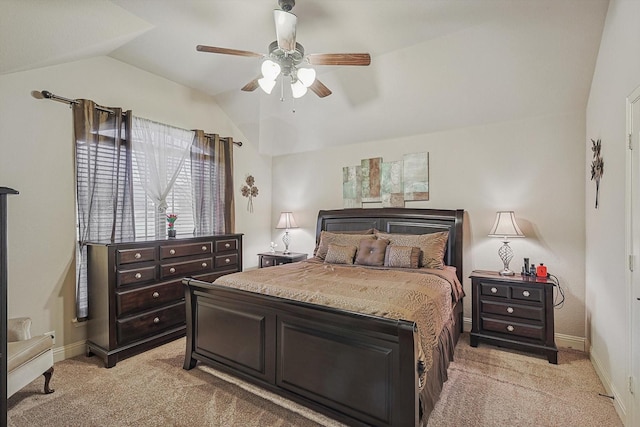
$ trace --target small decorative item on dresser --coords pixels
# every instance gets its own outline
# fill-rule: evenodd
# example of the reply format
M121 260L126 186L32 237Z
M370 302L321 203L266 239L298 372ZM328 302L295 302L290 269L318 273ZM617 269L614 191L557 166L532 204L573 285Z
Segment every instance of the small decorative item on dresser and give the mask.
M168 214L167 217L168 229L167 233L170 238L176 237L175 222L177 219L177 215L175 214Z

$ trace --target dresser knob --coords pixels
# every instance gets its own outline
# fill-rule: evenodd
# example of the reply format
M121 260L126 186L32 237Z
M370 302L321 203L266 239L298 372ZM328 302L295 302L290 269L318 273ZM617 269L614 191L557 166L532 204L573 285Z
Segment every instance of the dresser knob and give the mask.
M230 243L226 243L225 245L225 249L226 247L227 249L231 247Z
M157 317L156 316L153 320L154 324L158 324L160 321L161 320Z
M496 292L497 294L498 290L496 287L492 287L490 290L491 292L495 294Z
M171 267L169 270L170 273L175 273L175 271L176 271L174 267Z
M134 257L136 258L134 259L139 259L141 258L141 254L139 253L135 253Z
M203 268L206 268L207 267L207 263L205 262L203 262L202 265Z
M526 290L522 292L523 296L528 297L530 296L530 292Z
M153 298L157 298L159 297L159 293L157 292L153 292L152 296Z
M506 329L510 332L513 332L515 328L511 325L508 325Z
M265 261L265 265L270 265L270 261Z
M225 260L225 264L226 262L227 264L231 262L232 261L228 258L226 258Z
M202 246L201 250L202 248L202 251L207 251L207 246Z
M511 314L512 312L513 314L514 310L512 307L508 307L506 310L507 312Z
M135 278L138 279L140 279L142 276L142 274L138 272L138 273L135 274Z
M174 255L176 253L175 249L172 249L168 252L172 255Z

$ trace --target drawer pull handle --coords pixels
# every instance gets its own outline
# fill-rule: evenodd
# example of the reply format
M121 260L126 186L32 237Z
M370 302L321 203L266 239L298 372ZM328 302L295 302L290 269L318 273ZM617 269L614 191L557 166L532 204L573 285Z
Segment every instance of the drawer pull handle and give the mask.
M152 296L153 298L157 298L159 297L159 293L157 292L153 292Z
M202 246L201 250L202 248L202 251L207 251L207 246Z
M172 249L169 251L170 255L174 255L176 253L175 249Z
M498 290L496 287L492 287L490 290L491 292L495 294L496 292L497 294Z
M528 297L530 296L530 292L526 290L522 292L523 296Z
M511 314L512 312L513 314L514 310L512 307L508 307L506 310L507 312Z
M175 273L175 271L176 271L174 267L171 267L169 270L170 273Z
M270 261L265 261L265 265L270 265Z
M513 332L515 328L511 325L508 325L506 329L510 332Z
M205 262L203 262L202 265L203 268L206 268L207 267L207 263Z
M160 321L159 317L155 317L153 320L154 324L158 324Z
M230 248L231 247L230 243L226 243L225 246L225 248Z
M142 274L138 272L138 273L135 274L135 278L138 279L142 278Z
M231 262L232 261L228 258L226 258L225 260L225 264L226 262L227 264Z
M136 258L134 259L139 259L141 258L141 254L139 253L135 253L134 257Z

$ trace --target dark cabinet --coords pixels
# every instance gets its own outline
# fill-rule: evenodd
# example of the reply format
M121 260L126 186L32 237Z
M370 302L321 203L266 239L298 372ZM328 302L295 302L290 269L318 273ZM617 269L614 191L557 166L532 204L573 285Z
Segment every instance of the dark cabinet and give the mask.
M307 254L303 253L291 253L285 254L282 252L266 252L258 254L259 260L259 268L264 268L284 264L292 263L300 261L307 259Z
M242 234L219 235L184 238L88 244L88 271L89 309L87 355L96 354L103 358L106 367L112 367L121 359L149 349L184 335L186 326L183 277L191 277L212 282L220 276L242 270Z
M554 284L550 279L518 275L510 276L501 276L497 272L485 271L473 271L470 277L472 281L472 330L470 336L471 347L476 347L480 341L502 347L533 352L545 355L551 363L557 364L557 349L554 338L553 290Z

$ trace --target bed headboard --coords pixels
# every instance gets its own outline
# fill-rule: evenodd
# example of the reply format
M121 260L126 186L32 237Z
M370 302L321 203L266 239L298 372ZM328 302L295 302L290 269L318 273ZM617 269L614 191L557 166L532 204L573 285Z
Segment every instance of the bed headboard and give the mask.
M393 208L373 208L369 209L353 209L323 210L319 211L316 232L316 240L318 244L321 231L335 232L364 230L372 228L389 233L414 234L425 234L443 231L449 231L449 236L445 258L445 264L456 267L458 278L462 284L463 264L462 260L463 252L463 222L464 210L445 210L423 209Z

